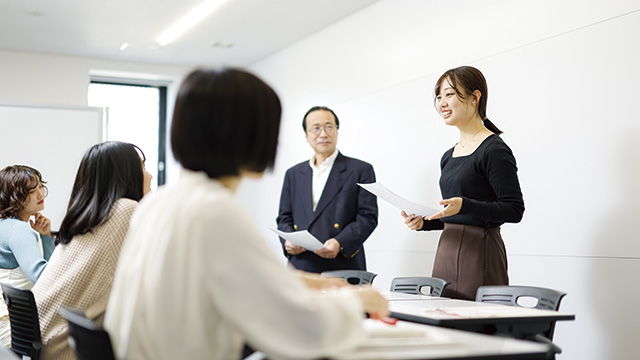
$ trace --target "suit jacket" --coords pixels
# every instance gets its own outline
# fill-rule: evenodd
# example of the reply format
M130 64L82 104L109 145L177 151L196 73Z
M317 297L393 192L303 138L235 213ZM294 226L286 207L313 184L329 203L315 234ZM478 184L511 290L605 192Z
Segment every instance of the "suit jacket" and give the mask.
M376 196L360 187L357 183L375 183L375 174L372 165L357 159L347 157L338 153L314 213L312 201L312 169L307 161L295 165L286 172L281 196L279 214L277 221L279 230L287 232L307 230L321 242L334 238L340 243L342 249L335 259L323 259L311 251L306 251L298 255L285 254L295 268L306 271L319 273L323 271L349 269L366 270L366 264L363 244L377 226L378 210ZM284 240L280 239L282 244L284 250Z

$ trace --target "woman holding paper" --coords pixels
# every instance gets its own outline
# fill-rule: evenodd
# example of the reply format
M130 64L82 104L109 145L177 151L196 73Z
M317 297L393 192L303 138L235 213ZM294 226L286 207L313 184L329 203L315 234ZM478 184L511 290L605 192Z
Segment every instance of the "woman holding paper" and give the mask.
M478 69L467 65L446 71L437 81L435 87L435 106L447 125L456 126L460 133L460 141L442 155L440 185L443 199L440 203L444 209L430 216L422 217L401 213L408 227L413 230L432 230L443 229L436 253L432 275L452 282L445 291L445 296L471 300L475 299L476 289L483 285L508 285L507 260L506 251L500 232L500 226L506 222L518 223L523 216L524 204L517 174L516 161L510 149L499 136L502 132L487 118L486 111L488 90L485 78Z

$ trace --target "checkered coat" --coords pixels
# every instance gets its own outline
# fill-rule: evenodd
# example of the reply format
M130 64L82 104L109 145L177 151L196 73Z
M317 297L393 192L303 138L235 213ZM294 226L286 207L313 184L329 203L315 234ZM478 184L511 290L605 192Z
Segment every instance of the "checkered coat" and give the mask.
M130 218L139 203L132 200L122 198L115 203L106 222L85 235L76 236L67 244L57 246L46 268L32 290L36 299L42 335L43 348L41 356L42 360L54 359L60 360L77 358L67 342L68 330L66 321L58 313L59 307L72 307L84 310L88 318L101 325L110 293L119 253L129 227Z

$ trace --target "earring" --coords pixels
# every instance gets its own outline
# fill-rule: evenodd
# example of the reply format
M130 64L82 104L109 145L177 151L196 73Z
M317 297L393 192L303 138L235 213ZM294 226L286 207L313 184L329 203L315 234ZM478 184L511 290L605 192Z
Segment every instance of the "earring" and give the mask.
M476 101L472 101L472 104L476 104Z

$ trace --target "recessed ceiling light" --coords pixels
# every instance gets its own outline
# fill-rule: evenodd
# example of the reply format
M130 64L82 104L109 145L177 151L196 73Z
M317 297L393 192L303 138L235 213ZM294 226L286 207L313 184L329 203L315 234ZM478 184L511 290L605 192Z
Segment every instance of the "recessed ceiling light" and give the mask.
M119 51L123 51L130 46L129 45L129 44L125 42L125 43L122 44L119 49L121 50Z
M234 46L234 44L230 42L215 42L211 44L211 48L212 47L224 49L228 49Z

